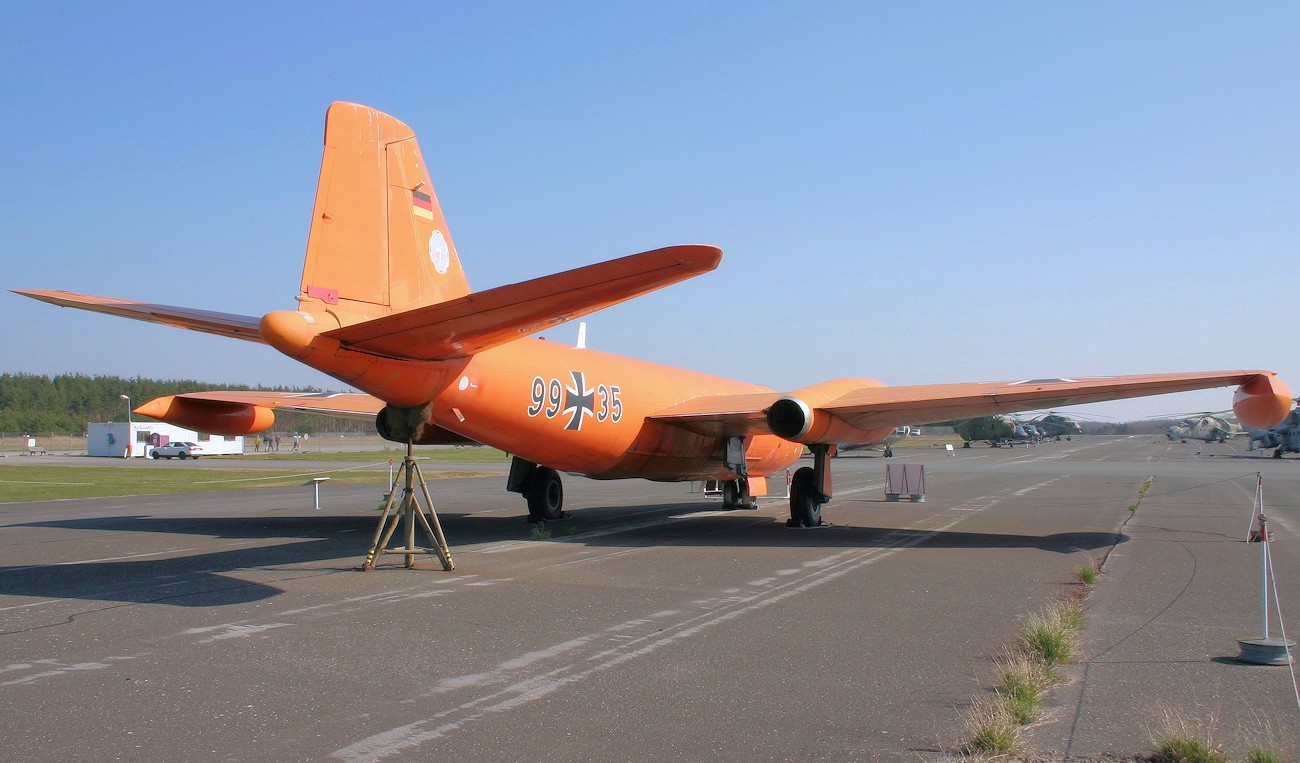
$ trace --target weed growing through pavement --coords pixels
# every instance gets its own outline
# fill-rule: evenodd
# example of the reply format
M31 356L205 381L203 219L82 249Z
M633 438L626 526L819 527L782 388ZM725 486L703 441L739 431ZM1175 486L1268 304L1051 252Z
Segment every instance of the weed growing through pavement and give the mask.
M1186 717L1169 708L1164 708L1156 727L1147 729L1153 750L1148 760L1154 763L1228 763L1229 759L1223 752L1214 735L1214 718L1204 721Z
M1008 647L994 660L998 670L998 685L1001 697L1013 719L1018 725L1028 725L1038 720L1043 693L1055 682L1052 672L1039 660L1022 650Z
M1078 636L1082 623L1082 611L1075 602L1062 601L1026 621L1019 644L1022 649L1041 660L1049 670L1072 661L1077 648Z
M542 525L538 524L533 526L531 533L531 540L549 540L552 536L550 529Z
M962 748L962 754L980 756L1003 755L1016 751L1020 741L1020 728L1003 702L980 699L966 712L965 723L970 732L969 739Z

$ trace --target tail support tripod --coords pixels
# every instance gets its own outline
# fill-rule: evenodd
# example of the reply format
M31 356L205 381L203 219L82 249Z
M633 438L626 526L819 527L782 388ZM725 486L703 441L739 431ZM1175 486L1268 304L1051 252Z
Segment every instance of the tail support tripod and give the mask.
M373 571L379 557L388 553L405 556L405 568L414 568L416 556L420 554L437 555L444 571L453 571L454 565L428 489L418 464L413 457L413 445L408 441L405 459L395 475L369 551L361 568L365 571ZM391 548L387 547L399 525L404 524L404 548ZM417 547L415 543L416 525L418 521L430 543L430 547ZM428 508L427 514L417 499L415 488L417 481ZM400 501L396 500L398 484L404 482Z

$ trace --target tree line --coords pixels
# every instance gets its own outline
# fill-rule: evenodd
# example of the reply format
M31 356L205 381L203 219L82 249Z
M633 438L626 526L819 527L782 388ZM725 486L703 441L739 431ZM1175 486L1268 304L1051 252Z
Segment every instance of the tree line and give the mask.
M84 435L89 423L127 420L127 401L120 397L127 394L132 408L159 396L211 390L233 390L292 391L286 387L252 387L245 385L207 383L189 379L156 380L138 377L129 379L116 376L73 374L50 376L19 373L0 373L0 433ZM373 424L363 421L289 412L277 412L275 430L300 433L373 431ZM293 391L319 392L324 390L308 387Z

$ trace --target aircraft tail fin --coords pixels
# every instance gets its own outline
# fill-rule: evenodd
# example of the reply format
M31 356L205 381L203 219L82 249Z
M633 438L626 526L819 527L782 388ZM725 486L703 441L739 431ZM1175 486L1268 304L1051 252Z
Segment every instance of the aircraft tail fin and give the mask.
M322 162L299 295L299 310L311 314L322 327L337 328L462 297L470 291L413 131L404 123L382 112L358 104L335 102L327 111Z

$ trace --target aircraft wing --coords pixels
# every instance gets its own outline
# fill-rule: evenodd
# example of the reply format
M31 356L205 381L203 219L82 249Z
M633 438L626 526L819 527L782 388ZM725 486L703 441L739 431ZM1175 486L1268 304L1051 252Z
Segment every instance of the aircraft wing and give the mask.
M694 245L669 247L607 261L548 276L470 294L460 298L328 331L323 334L350 348L389 357L429 361L463 357L545 329L716 268L721 258L720 248Z
M260 343L265 343L259 331L260 318L234 314L82 294L59 290L11 290L15 293L53 304L193 330Z
M705 396L688 401L646 418L662 423L674 425L702 435L717 437L768 434L772 431L767 426L766 410L784 395L778 392Z
M1231 371L1138 375L1070 379L1066 378L889 387L863 386L823 403L807 406L815 419L828 418L835 426L836 443L872 442L880 429L970 418L997 413L1010 413L1046 407L1054 408L1112 400L1245 384L1261 376L1274 377L1269 371ZM649 419L710 436L734 436L773 432L765 413L778 399L800 396L798 392L787 395L771 393L701 397L660 412ZM852 439L855 432L861 433L861 440Z

